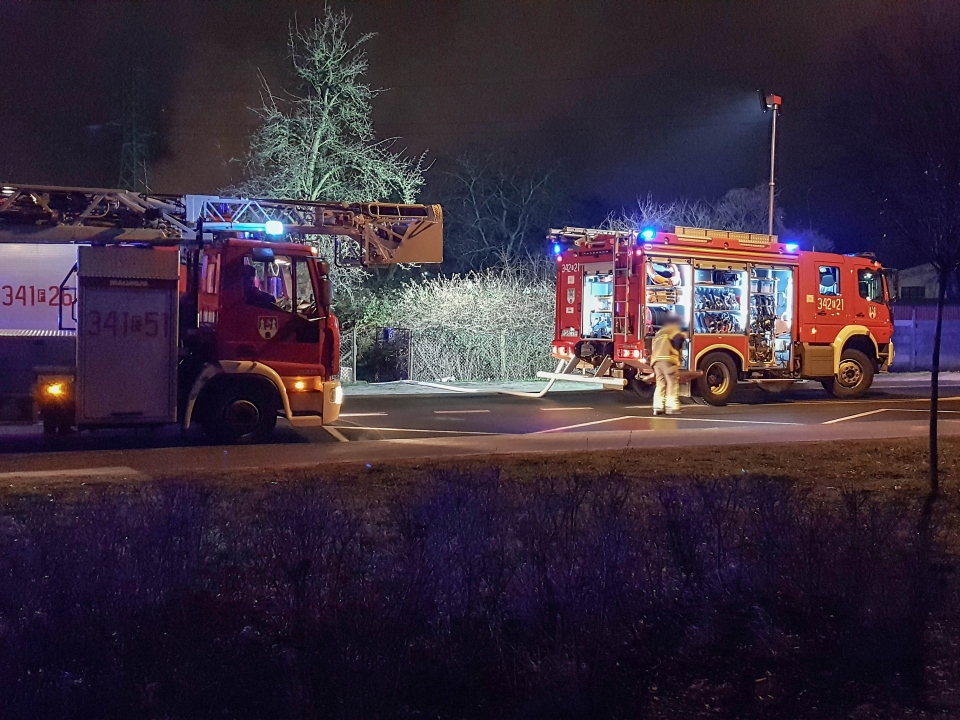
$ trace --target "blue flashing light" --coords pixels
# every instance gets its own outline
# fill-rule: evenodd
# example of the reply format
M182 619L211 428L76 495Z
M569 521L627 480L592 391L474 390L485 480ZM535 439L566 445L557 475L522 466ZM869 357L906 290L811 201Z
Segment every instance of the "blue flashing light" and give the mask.
M555 255L560 255L562 251L562 247L559 243L555 243L553 246L553 251Z
M787 243L785 246L785 251L788 253L798 253L800 249L799 243Z
M267 220L264 227L266 234L274 236L284 235L284 227L282 222L275 220Z
M644 240L652 240L656 234L656 230L652 228L644 228L640 233L640 237Z

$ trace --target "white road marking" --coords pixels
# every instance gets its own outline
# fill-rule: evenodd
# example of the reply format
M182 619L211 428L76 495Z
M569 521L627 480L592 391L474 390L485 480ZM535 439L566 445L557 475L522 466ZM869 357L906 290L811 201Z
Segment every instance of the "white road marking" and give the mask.
M884 408L881 408L838 418L823 422L824 425L835 424L837 423L869 416L885 412L888 410Z
M683 412L687 412L691 410L700 409L709 409L715 406L697 405L683 405ZM623 409L632 409L651 410L652 406L648 403L647 405L627 406L623 406ZM729 406L740 405L736 403L728 403Z
M593 407L552 407L548 408L541 408L542 411L580 411L593 410Z
M488 409L465 409L463 410L435 410L433 414L470 414L488 413L492 412Z
M130 467L124 466L107 467L74 469L43 470L37 471L16 471L0 473L0 481L12 479L23 479L61 477L75 478L86 477L120 477L141 478L145 477L142 473Z
M617 417L565 426L538 431L530 434L542 434L562 431L565 430L602 424L635 418L636 416L620 416L622 417Z
M338 416L341 418L350 417L362 417L385 416L389 414L385 412L370 412L368 413L342 413Z
M452 434L459 435L496 435L500 433L473 431L445 430L432 430L420 429L398 428L381 427L359 426L352 426L348 427L341 427L340 430L368 430L386 432L401 432L424 433Z
M929 413L929 410L907 409L894 409L892 408L887 411L894 412ZM944 413L945 414L960 414L960 411L952 410L938 410L938 414Z
M765 421L701 418L695 418L676 416L650 417L635 415L629 415L582 423L539 431L531 434L543 434L620 421L633 419L646 420L672 420L698 422L709 422L743 424L753 424L787 426L795 426L804 425L804 423Z
M881 408L874 410L843 417L823 422L822 424L832 424L874 415L887 412L912 413L925 413L929 414L929 410L925 410L904 408ZM938 414L960 414L960 411L946 410L938 410Z
M323 428L325 430L333 437L339 442L345 443L349 441L338 429L332 426L328 425L324 425Z
M754 405L749 405L741 403L739 405L753 407L778 404L785 406L802 405L819 405L823 406L832 405L860 405L874 403L882 403L886 404L901 403L929 402L929 397L908 398L893 399L867 398L852 400L822 400L790 401L782 403L766 403ZM955 397L940 397L938 402L956 401L960 401L960 396Z
M698 418L684 417L677 415L671 416L654 416L649 419L664 420L674 420L700 422L712 422L725 423L748 424L776 425L799 426L805 425L805 423L778 421L766 421L744 420L729 419L709 418ZM643 416L632 416L644 419L648 419Z

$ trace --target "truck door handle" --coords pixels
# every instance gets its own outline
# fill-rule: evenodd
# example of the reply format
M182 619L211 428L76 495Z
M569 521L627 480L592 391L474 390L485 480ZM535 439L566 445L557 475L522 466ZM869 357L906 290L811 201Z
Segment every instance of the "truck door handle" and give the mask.
M819 311L817 314L817 315L824 316L827 314L825 311Z
M865 317L865 314L863 313L858 313L857 312L856 317Z

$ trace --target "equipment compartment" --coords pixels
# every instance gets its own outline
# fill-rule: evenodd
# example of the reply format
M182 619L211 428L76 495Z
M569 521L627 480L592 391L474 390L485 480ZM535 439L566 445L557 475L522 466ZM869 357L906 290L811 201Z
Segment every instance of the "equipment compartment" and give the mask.
M744 284L745 272L741 270L708 268L698 267L695 272L694 319L693 331L698 334L743 334L746 322L744 303Z
M750 288L749 349L749 361L751 366L772 366L787 369L791 369L793 354L792 344L793 302L793 269L754 266L751 270Z
M605 272L585 273L583 279L583 325L582 332L584 337L612 339L613 295L613 275Z

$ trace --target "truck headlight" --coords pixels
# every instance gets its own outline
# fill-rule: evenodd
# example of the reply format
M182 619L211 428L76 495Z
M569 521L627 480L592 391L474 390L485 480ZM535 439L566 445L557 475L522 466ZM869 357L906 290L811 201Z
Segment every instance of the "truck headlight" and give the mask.
M65 390L64 386L62 382L53 382L55 383L50 383L44 386L43 391L45 394L53 397L59 397L63 395Z
M343 398L343 387L339 385L334 388L332 402L338 405L342 404Z

